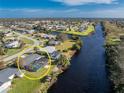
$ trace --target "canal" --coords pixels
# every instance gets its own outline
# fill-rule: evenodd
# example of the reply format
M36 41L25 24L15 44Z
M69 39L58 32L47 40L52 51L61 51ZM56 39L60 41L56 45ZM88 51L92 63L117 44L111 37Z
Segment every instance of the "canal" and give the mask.
M71 61L71 65L69 69L58 77L58 81L48 90L48 93L110 93L110 85L109 80L107 77L106 69L105 64L105 54L104 56L105 51L104 46L103 48L104 42L103 34L100 23L95 27L96 31L93 35L86 37L81 37L82 41L83 41L83 45L80 51L80 53L74 56Z

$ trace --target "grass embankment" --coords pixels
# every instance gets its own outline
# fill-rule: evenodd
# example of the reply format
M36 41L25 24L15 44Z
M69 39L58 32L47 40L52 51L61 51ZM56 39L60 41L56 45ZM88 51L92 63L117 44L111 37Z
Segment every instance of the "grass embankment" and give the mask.
M89 25L87 29L88 30L82 31L84 32L74 31L54 31L57 32L61 32L62 33L74 35L87 36L91 33L95 31L94 26L90 25Z
M118 27L116 23L118 22L108 22L108 21L104 23L105 30L106 46L105 45L106 51L106 63L109 70L109 77L112 83L112 87L113 93L124 93L124 67L123 69L124 63L124 50L123 43L124 45L123 37L121 40L121 36L124 37L123 27L122 29L122 27Z
M75 42L71 40L67 40L65 41L59 45L55 46L57 50L63 51L66 50L70 49L73 45L74 43L75 45Z

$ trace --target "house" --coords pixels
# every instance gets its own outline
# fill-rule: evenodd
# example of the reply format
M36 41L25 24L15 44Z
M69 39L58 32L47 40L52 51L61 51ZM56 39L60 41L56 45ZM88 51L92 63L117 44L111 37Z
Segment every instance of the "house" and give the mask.
M50 40L52 41L49 41L48 45L52 46L57 45L58 45L62 42L58 41Z
M21 42L20 42L16 40L13 40L5 44L5 47L8 48L19 48L21 46Z
M32 34L36 31L34 30L27 30L25 31L29 34Z
M47 39L56 39L56 36L54 35L42 34L41 37Z
M17 70L19 69L11 68L5 68L7 69L0 70L0 93L6 93L11 85L12 83L13 78L14 80L14 77L18 75L20 77L22 77L21 73Z
M50 54L51 58L55 60L60 58L60 53L56 50L54 46L49 46L45 47L45 51L46 49L49 54Z
M42 67L47 64L48 60L48 59L45 58L45 57L38 54L30 54L26 56L24 56L24 55L20 57L22 58L20 62L19 62L21 67L25 68L26 70L34 72L41 68Z

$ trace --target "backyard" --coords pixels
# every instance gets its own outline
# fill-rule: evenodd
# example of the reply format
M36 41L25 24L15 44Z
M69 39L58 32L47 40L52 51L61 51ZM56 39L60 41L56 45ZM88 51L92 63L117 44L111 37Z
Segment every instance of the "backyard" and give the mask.
M70 49L73 45L74 43L75 45L75 42L71 40L67 40L65 41L59 45L57 45L55 46L57 50L62 51Z
M12 85L12 89L9 89L11 90L7 93L33 93L39 88L43 88L43 90L45 86L46 87L47 82L43 83L38 79L39 80L30 80L24 77L22 78L15 78ZM38 76L43 74L45 71L46 73L46 68L45 70L43 69L39 69L41 70L37 71L41 73L39 73L35 75L39 75ZM52 71L52 70L55 66L56 65L52 65L50 70L47 75L50 75ZM30 75L29 76L33 75L30 73L31 74L28 73L26 73ZM42 74L41 71L42 71L43 71Z
M24 78L18 78L14 79L12 87L12 89L9 89L11 90L7 93L33 93L33 91L39 87L41 83L40 84L40 80L37 80L33 81L35 80L31 80Z

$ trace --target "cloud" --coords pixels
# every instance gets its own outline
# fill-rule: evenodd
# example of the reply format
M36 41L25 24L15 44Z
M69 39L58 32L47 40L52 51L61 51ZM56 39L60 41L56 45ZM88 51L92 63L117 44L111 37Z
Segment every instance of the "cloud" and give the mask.
M89 18L87 17L98 18L96 17L101 18L107 17L110 18L124 18L124 11L123 13L124 7L120 7L118 8L102 9L103 10L99 9L95 10L90 11L92 10L86 11L82 11L82 9L76 9L74 8L57 10L53 9L0 9L0 17L5 18L9 17L16 18L16 17L23 18L38 17L42 18L47 17L80 17L84 18L82 17L87 18L85 17Z
M63 3L67 5L72 5L72 6L85 4L92 3L102 4L106 4L117 3L117 0L51 0L53 1Z

